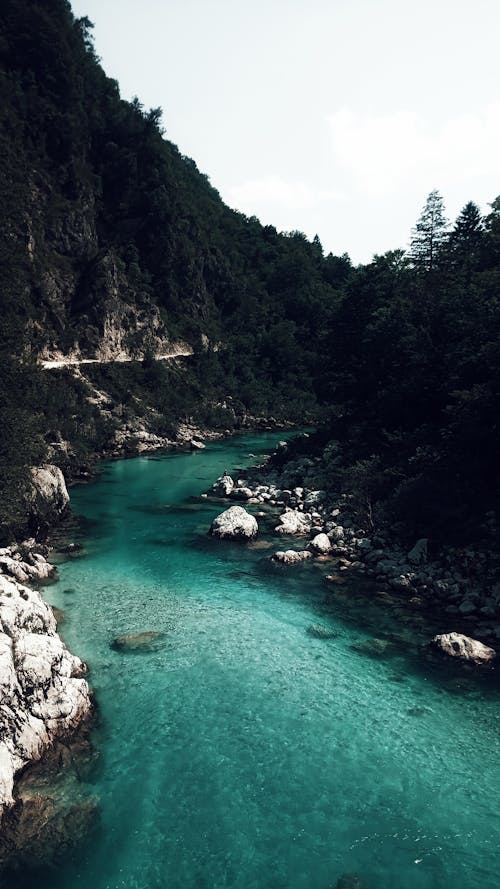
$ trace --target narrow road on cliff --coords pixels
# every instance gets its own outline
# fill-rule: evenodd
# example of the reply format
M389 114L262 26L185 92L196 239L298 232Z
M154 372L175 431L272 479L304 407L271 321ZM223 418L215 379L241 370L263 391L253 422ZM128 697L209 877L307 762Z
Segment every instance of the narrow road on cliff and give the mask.
M43 368L49 370L67 367L75 367L87 364L101 364L124 363L142 360L128 356L123 356L108 360L95 358L81 358L81 359L66 357L48 360L43 360L39 363ZM155 356L155 360L172 360L181 357L191 356L193 352L192 348L188 347L187 349L180 349L174 352L164 354Z

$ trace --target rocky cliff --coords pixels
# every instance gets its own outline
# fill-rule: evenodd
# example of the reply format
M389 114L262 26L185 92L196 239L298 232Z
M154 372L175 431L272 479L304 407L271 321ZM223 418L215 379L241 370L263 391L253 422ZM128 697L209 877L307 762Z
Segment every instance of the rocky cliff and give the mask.
M89 716L92 707L89 687L84 677L86 669L81 660L70 653L58 635L54 614L38 592L25 586L12 578L0 574L0 819L5 808L13 805L15 801L14 781L16 776L28 763L39 760L58 739L67 739Z

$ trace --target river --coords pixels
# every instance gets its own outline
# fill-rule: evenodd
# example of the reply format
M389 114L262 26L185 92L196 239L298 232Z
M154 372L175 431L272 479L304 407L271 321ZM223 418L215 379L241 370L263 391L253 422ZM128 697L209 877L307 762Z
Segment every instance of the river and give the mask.
M423 618L410 625L371 590L325 583L328 565L273 566L265 527L256 546L215 541L206 535L212 519L222 507L198 497L222 471L250 462L247 454L268 452L279 436L262 434L211 444L202 452L148 456L107 464L96 483L72 489L72 509L82 517L83 556L60 564L60 580L46 590L47 599L65 612L62 634L70 648L88 662L101 713L95 737L101 760L86 782L101 802L102 822L88 846L51 873L14 879L16 889L306 889L333 888L342 874L359 873L368 889L498 889L498 692L489 682L428 667L415 646L431 629ZM117 635L151 630L164 634L149 653L126 653L109 647ZM363 645L375 636L389 643L383 657L370 657ZM307 629L318 622L337 631L336 639L316 639Z

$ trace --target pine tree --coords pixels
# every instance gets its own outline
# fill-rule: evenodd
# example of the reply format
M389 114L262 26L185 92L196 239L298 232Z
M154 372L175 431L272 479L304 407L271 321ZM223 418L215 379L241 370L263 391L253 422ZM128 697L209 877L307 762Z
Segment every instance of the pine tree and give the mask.
M455 267L462 270L465 274L468 283L470 283L472 273L479 263L481 250L484 240L484 221L479 208L474 202L470 201L464 207L456 220L454 228L449 237L449 242Z
M445 241L448 222L445 216L443 199L437 190L432 190L429 195L420 217L412 233L409 255L415 266L424 272L431 272L435 269L438 259L439 251Z

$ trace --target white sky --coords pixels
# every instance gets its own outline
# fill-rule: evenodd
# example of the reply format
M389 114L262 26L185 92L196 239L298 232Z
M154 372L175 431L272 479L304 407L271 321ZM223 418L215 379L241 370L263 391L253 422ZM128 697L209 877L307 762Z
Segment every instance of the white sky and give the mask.
M484 208L500 193L500 66L498 62L500 0L207 0L72 0L75 16L87 15L95 24L95 45L107 74L118 79L124 99L137 95L146 107L163 107L166 136L195 161L229 205L284 230L301 229L311 238L317 232L326 252L349 253L354 262L370 261L372 254L405 246L428 193L435 187L443 193L449 217L454 218L468 200L474 200Z

